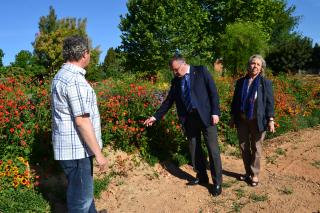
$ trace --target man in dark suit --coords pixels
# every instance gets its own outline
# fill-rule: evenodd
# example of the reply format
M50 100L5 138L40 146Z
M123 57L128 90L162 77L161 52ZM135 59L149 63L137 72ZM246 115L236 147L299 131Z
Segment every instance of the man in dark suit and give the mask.
M150 126L155 122L163 117L173 104L175 102L176 104L178 116L185 130L189 143L193 167L197 173L197 177L195 181L188 183L188 185L204 184L208 184L209 180L206 170L206 162L201 145L201 134L202 132L208 150L210 166L210 169L213 181L213 187L212 194L215 196L221 195L222 190L221 186L222 182L222 168L219 148L217 138L217 125L219 121L220 112L219 105L219 99L214 81L211 76L206 67L202 66L191 66L185 62L184 58L179 55L175 55L170 61L170 67L175 76L172 81L170 90L166 98L154 115L145 121L145 125Z

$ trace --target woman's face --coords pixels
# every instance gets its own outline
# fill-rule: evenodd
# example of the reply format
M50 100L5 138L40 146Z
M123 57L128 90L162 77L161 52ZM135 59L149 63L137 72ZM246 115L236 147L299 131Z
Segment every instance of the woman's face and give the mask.
M254 77L258 75L261 72L262 68L262 61L260 59L256 58L255 58L251 61L250 66L249 73L250 77Z

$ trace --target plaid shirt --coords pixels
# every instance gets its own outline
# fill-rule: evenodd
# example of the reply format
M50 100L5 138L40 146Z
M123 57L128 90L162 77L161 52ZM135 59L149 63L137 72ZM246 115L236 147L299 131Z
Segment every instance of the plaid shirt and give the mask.
M80 135L76 128L75 122L75 118L88 113L92 122L95 133L100 147L102 147L100 119L95 92L85 79L85 75L86 71L80 67L66 62L55 76L52 82L51 89L52 113L52 140L54 152L54 160L73 160L88 157L94 155L84 141L82 140Z

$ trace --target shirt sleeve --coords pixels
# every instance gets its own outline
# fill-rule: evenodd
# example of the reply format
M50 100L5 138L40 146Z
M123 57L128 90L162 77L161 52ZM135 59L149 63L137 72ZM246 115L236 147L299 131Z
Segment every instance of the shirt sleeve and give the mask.
M90 87L88 87L87 82L75 81L73 84L67 87L66 91L70 109L71 107L71 112L74 117L76 117L87 114L90 114L89 103L90 105Z

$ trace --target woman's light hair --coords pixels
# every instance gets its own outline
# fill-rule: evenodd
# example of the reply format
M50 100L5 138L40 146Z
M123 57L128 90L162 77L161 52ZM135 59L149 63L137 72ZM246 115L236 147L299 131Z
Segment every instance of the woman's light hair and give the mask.
M258 59L260 60L262 64L261 65L261 72L265 72L264 71L266 68L266 62L262 56L258 54L257 54L250 56L247 66L247 70L251 69L250 68L250 65L253 60L254 59Z

